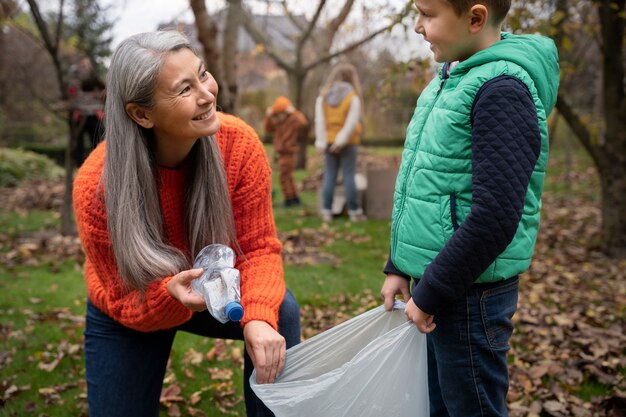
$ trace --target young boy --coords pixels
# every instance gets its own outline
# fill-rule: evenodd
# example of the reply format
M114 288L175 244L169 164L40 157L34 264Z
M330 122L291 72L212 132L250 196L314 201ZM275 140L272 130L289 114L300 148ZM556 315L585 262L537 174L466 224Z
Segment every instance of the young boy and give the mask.
M538 230L542 191L548 156L548 136L546 120L555 103L559 80L558 56L553 41L539 36L517 36L501 32L501 25L510 7L510 0L414 0L419 13L415 29L429 43L436 61L443 63L438 75L421 94L407 131L401 166L396 183L392 221L390 257L384 270L387 276L381 291L387 309L391 309L396 294L402 294L407 302L406 315L422 333L428 333L430 416L508 416L505 400L508 388L507 352L513 328L511 319L517 308L518 275L529 268ZM412 277L415 281L411 293L408 286Z
M277 156L280 186L285 200L284 203L285 207L299 206L300 202L293 175L297 162L298 138L302 135L308 133L309 123L305 115L294 107L289 99L283 96L279 96L275 100L272 106L267 109L264 121L264 126L267 133L273 134L273 146Z

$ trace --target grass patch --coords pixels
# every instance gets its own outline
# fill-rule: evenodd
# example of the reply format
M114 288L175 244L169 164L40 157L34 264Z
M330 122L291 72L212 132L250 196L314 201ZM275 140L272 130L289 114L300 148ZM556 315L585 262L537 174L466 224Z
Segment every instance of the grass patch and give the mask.
M11 238L26 233L38 232L38 231L58 228L60 223L60 213L40 210L16 211L11 211L0 209L0 230Z
M19 266L9 270L0 266L0 315L0 331L3 342L2 355L3 359L0 365L0 380L6 393L7 387L14 386L19 392L0 409L0 416L20 416L29 411L36 415L81 415L85 407L83 396L84 369L82 355L82 338L85 294L84 282L81 273L72 262L64 262L55 272L51 272L50 265Z
M612 391L613 387L607 385L600 382L595 379L585 379L581 384L578 391L578 396L584 401L591 401L595 397L602 397L606 395Z
M320 249L333 255L337 261L330 263L316 263L308 265L287 265L285 275L288 286L294 293L301 304L325 305L334 296L345 294L350 298L356 296L366 290L376 292L380 290L384 277L382 270L387 259L389 247L388 239L377 239L373 236L383 236L388 232L389 223L385 221L371 221L353 224L342 219L327 227L332 229L335 237L326 245ZM318 225L319 229L324 230L324 226Z
M42 415L57 416L86 414L82 335L86 293L80 265L68 261L11 266L0 264L0 391L0 416ZM302 306L333 307L337 299L354 306L361 305L364 292L373 294L376 299L384 278L382 270L388 256L390 220L371 220L359 223L349 222L346 217L340 217L328 225L323 224L318 215L318 200L315 190L301 193L303 206L295 208L284 208L276 173L273 175L274 215L279 233L304 241L316 237L315 246L308 246L309 262L285 263L285 276L287 285ZM244 415L244 405L242 401L242 342L223 343L179 331L174 342L165 387L176 385L181 388L182 403L170 402L171 407L180 405L181 416L191 415L185 407L191 406L209 417L225 415L217 406L236 415ZM568 156L558 141L552 150L545 192L565 197L572 193L584 193L590 198L597 199L597 179L590 160L579 147ZM15 239L22 235L59 227L59 213L33 210L21 212L0 210L0 254L14 249ZM594 396L606 394L608 387L595 381L587 381L580 386L580 397L587 400ZM380 152L385 155L401 154L401 148L369 148L368 152ZM301 182L320 166L312 165L305 171L295 171L296 180ZM566 172L580 173L570 185L563 186ZM226 380L217 378L221 369L233 371ZM161 406L161 417L169 416L167 407ZM271 161L272 154L269 146L268 153Z

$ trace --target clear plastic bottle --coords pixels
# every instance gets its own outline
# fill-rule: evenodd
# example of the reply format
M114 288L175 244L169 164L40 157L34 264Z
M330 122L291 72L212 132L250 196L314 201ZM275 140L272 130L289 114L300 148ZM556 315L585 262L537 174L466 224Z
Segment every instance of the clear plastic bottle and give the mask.
M202 249L195 258L194 268L204 268L204 272L199 278L192 280L192 288L197 292L202 295L205 300L208 310L213 317L222 323L230 321L241 321L244 311L240 301L240 272L234 268L235 255L232 249L222 244L211 244Z

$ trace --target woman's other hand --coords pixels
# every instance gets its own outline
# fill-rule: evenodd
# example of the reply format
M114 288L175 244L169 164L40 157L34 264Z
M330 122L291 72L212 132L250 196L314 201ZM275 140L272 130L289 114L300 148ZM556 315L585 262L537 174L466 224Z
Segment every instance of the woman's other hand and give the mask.
M247 352L250 356L256 371L256 379L258 384L273 383L278 375L282 370L285 362L286 348L286 342L283 336L267 323L259 320L254 320L247 323L244 328L244 338Z
M172 278L167 284L167 289L170 295L186 307L195 312L204 310L207 308L206 303L203 297L192 289L191 282L195 279L200 277L203 272L203 268L198 268L180 272L174 276Z

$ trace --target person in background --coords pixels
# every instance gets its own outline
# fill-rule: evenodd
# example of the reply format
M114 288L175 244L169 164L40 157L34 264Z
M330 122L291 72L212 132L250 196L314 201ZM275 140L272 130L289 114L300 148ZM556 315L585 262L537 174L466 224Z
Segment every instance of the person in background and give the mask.
M264 121L264 127L266 132L273 135L272 143L276 154L279 174L279 181L284 200L285 207L297 206L301 204L294 178L293 173L296 167L298 146L298 138L306 131L308 132L309 124L305 115L294 107L289 99L283 96L279 96L275 100L272 106L267 109Z
M421 94L407 130L402 160L395 188L391 230L390 256L384 271L387 275L381 290L386 309L391 310L396 294L402 294L406 302L406 315L427 338L430 416L508 416L506 398L509 385L507 358L513 327L512 318L517 308L519 275L529 268L538 231L543 187L548 158L548 132L546 120L555 105L559 81L558 53L553 41L543 36L502 33L501 27L510 7L510 0L414 0L418 13L415 29L428 43L436 61L442 63L437 75ZM409 292L411 278L414 285Z
M107 80L105 139L90 155L78 172L73 187L73 201L79 235L86 257L84 271L88 296L84 339L89 416L158 416L161 388L174 337L179 330L206 337L244 340L244 392L248 417L272 415L250 389L249 380L254 366L258 383L272 383L284 365L286 349L300 341L299 306L285 285L280 243L275 229L271 203L271 171L262 143L252 128L236 117L218 113L216 104L217 84L184 35L174 30L133 35L120 43L112 57ZM193 258L205 245L217 242L232 247L238 253L235 266L241 273L242 322L221 323L208 314L205 300L191 289L191 282L204 271L192 268Z
M348 214L351 221L359 221L365 219L359 200L355 179L358 150L362 130L361 119L362 99L361 86L355 67L347 63L341 63L333 68L318 96L315 105L315 146L319 151L324 153L324 171L322 189L322 204L321 215L323 220L327 222L333 220L332 206L338 172L341 166L348 208Z
M89 153L99 142L102 139L103 131L102 123L103 115L105 84L98 75L93 67L91 60L87 56L80 59L76 68L76 85L70 87L69 94L73 109L72 116L72 121L76 130L76 139L73 144L72 155L76 166L80 167ZM90 142L88 146L85 145L85 134Z

